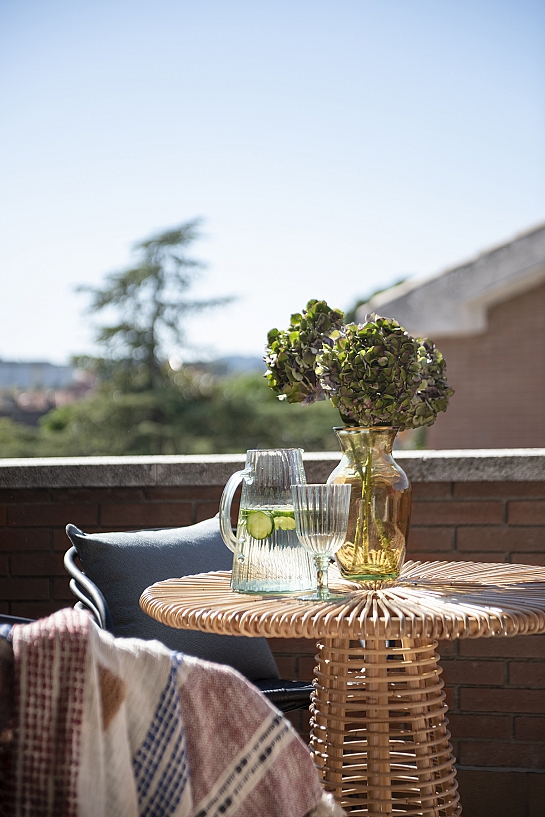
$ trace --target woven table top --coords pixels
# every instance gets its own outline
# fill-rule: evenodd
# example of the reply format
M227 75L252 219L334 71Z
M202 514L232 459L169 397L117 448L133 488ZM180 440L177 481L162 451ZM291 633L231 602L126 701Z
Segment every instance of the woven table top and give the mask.
M422 638L453 639L545 633L545 568L525 565L461 562L408 562L404 566L399 581L388 586L361 586L331 575L330 588L352 594L345 601L326 603L302 601L293 596L264 596L235 593L230 588L230 572L213 572L159 582L146 589L139 602L145 613L171 627L223 634L285 638Z

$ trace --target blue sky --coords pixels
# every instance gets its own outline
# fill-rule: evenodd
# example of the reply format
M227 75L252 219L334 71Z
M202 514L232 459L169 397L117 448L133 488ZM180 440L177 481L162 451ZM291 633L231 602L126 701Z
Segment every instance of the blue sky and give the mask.
M93 351L90 320L81 316L86 298L73 292L77 283L99 283L105 273L128 264L133 242L196 216L204 217L203 234L193 253L209 264L194 291L195 296L237 295L233 305L190 321L189 338L210 353L261 354L268 328L282 325L312 297L325 298L335 307L348 308L354 300L407 274L431 274L545 220L545 5L533 0L250 0L87 0L0 0L0 165L1 239L0 358L66 361L71 354Z

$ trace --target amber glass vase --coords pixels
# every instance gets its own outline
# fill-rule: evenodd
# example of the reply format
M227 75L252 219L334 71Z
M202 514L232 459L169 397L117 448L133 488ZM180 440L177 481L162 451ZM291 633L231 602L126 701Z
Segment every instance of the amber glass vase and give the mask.
M406 475L393 458L392 449L397 430L390 427L348 427L335 429L342 451L341 462L328 478L328 483L350 483L352 487L350 511L346 541L337 552L336 557L342 574L345 578L355 581L396 580L405 559L406 544L409 528L411 504L411 486Z

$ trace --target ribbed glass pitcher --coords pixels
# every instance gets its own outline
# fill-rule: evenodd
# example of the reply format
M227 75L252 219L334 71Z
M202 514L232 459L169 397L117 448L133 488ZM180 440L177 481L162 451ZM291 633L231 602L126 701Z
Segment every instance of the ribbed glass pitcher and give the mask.
M300 544L296 535L291 485L306 483L301 449L247 450L245 469L235 473L226 484L220 504L220 528L225 543L234 552L231 587L238 592L259 593L297 592L314 589L316 578L311 556ZM231 506L234 494L241 482L243 487L236 535L231 530Z

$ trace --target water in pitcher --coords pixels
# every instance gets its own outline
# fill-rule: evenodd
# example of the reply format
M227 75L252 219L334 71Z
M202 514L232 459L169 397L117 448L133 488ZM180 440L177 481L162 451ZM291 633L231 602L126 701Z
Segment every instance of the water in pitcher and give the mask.
M311 555L301 546L297 537L291 489L292 485L306 483L301 449L255 449L247 451L245 468L232 475L225 486L220 503L220 529L224 543L234 552L231 585L234 591L245 593L293 593L313 589L317 583ZM238 486L242 488L236 535L231 531L231 509L233 497Z
M311 588L315 580L308 555L299 542L295 532L294 506L286 505L240 508L236 537L240 545L233 563L233 583L239 591L252 593L273 592L299 592Z

